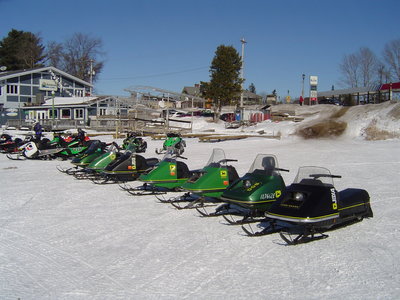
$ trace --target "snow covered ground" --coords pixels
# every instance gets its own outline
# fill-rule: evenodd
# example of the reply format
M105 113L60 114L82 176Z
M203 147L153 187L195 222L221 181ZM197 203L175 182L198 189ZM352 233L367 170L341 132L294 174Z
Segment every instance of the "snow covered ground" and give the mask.
M258 153L275 154L281 167L292 171L282 174L287 184L292 182L299 166L310 165L327 167L334 174L343 175L334 181L338 190L350 187L365 188L370 194L374 218L329 233L329 238L298 246L285 246L278 235L251 238L244 235L240 227L226 225L221 218L202 218L193 210L176 210L169 205L156 202L153 196L134 197L115 185L96 185L87 181L80 181L59 172L55 166L70 167L69 161L12 161L0 154L0 299L274 299L400 299L400 209L399 205L400 165L400 139L377 141L365 141L361 135L363 127L375 117L378 125L391 131L399 131L400 121L387 115L390 107L382 106L383 113L358 111L343 117L352 121L342 138L313 140L304 140L290 135L301 123L264 123L245 130L281 131L283 137L280 141L260 137L216 143L199 143L197 139L187 139L186 162L191 169L201 168L207 161L213 148L223 148L227 158L239 159L234 165L241 176L245 173ZM155 148L160 148L163 141L147 139L148 147L145 157L153 157ZM212 127L224 131L219 125L199 121L196 126L199 131Z

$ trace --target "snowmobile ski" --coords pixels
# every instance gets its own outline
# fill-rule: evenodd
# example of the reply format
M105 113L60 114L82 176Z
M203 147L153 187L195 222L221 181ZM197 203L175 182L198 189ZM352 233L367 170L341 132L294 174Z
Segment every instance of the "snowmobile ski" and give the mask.
M326 238L329 236L328 235L321 232L308 232L306 231L302 233L298 234L293 238L291 233L282 231L279 234L283 241L288 245L296 245L306 243L317 240Z
M19 153L13 154L9 154L11 153L7 154L6 153L6 157L10 159L11 160L26 160L27 158Z
M187 205L183 206L180 205L176 202L169 203L177 209L179 210L190 209L195 209L197 210L198 208L211 207L211 206L215 207L216 205L217 204L212 204L212 202L209 202L203 199L204 198L199 198L199 199L189 202Z
M272 222L267 222L269 223L268 226L259 231L254 231L250 224L249 223L247 227L243 225L241 226L242 230L246 233L247 236L252 237L262 236L271 234L279 232L284 228L280 226L278 226Z
M222 216L226 222L230 225L241 225L253 223L260 222L262 221L262 219L249 216L244 216L240 219L234 219L232 214L227 215L227 214L222 215ZM229 215L229 219L228 217Z

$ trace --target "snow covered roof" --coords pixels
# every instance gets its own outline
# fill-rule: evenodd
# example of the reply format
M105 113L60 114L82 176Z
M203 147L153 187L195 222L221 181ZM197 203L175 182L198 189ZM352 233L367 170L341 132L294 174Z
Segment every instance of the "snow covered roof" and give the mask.
M99 97L55 97L54 100L54 105L71 105L88 104L94 100L98 98ZM45 99L45 103L41 106L52 106L53 102L53 100L54 99L50 98L46 100Z

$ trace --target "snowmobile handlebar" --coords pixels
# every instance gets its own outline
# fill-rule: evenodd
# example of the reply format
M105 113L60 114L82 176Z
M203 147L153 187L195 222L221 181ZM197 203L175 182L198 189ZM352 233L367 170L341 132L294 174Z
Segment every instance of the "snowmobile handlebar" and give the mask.
M236 162L239 160L235 159L224 159L219 162Z
M290 170L281 168L275 168L275 170L279 171L290 172Z
M313 179L322 178L320 177L336 178L342 178L342 176L340 175L324 174L310 174L309 176L313 178Z

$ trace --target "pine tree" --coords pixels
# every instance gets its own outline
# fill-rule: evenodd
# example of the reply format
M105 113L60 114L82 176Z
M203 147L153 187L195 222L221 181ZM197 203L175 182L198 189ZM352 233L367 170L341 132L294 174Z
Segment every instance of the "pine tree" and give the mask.
M33 33L29 32L20 31L12 29L4 39L0 41L0 66L7 66L7 70L18 70L43 66L43 63L45 58L44 51L44 47L41 43L41 38Z
M222 105L230 104L231 100L241 92L241 87L242 79L240 78L241 62L241 57L233 46L220 45L217 49L210 68L210 82L201 82L204 92L204 96L213 100L214 104L220 113Z

